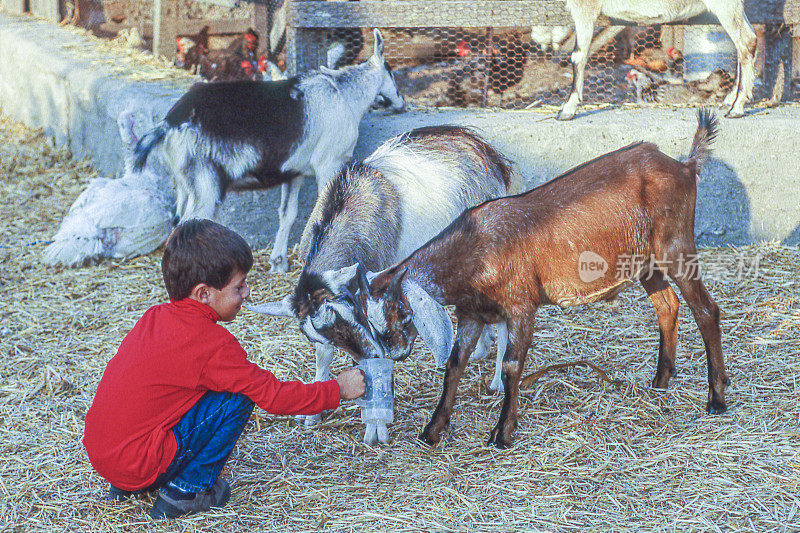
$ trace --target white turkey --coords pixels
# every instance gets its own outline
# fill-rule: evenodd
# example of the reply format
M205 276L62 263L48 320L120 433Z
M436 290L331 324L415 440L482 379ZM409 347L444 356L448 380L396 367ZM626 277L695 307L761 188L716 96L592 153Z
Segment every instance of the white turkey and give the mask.
M174 203L170 192L158 186L162 180L148 165L140 172L131 171L132 151L138 139L133 132L133 111L125 110L117 117L121 137L127 148L125 175L120 179L94 178L71 206L51 244L44 251L43 262L50 265L81 266L95 263L106 258L123 259L145 254L154 250L165 241L173 227L174 216Z

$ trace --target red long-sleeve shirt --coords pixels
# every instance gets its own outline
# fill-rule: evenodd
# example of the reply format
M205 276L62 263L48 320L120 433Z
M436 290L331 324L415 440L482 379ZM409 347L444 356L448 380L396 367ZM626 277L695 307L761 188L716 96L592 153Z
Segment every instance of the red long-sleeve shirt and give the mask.
M224 391L244 394L265 411L275 414L313 414L338 407L340 400L338 384L333 380L308 384L297 381L281 382L271 373L248 361L245 352L233 335L217 323L220 315L204 304L188 298L155 306L147 311L123 340L115 356L108 362L85 420L84 445L94 469L116 487L126 490L137 490L151 485L169 466L178 448L172 429L207 391Z

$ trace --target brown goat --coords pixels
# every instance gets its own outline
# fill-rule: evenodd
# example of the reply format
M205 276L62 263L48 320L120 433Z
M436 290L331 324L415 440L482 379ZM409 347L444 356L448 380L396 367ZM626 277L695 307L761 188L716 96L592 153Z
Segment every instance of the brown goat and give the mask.
M716 117L703 109L688 161L681 163L660 152L654 144L640 142L594 159L524 194L492 200L467 210L440 234L397 265L376 275L362 300L375 335L384 346L388 358L416 337L410 329L410 298L430 297L442 305L453 305L458 320L457 337L447 363L442 396L431 419L419 437L428 444L435 445L448 424L460 378L485 324L507 322L509 342L503 361L504 400L497 425L491 432L489 443L500 448L510 447L517 420L519 381L532 340L535 313L540 305L574 306L613 298L632 282L641 281L655 308L661 335L657 368L652 386L665 389L674 370L679 300L665 277L675 281L694 316L706 345L709 387L707 412L720 414L726 410L724 390L728 381L721 348L719 310L700 279L694 236L694 222L697 174L708 156L716 130Z

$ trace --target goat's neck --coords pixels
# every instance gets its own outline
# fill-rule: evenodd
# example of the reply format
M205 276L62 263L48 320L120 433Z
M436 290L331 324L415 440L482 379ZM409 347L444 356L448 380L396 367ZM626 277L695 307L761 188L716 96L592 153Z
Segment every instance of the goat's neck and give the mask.
M447 305L449 296L450 278L444 270L436 267L426 256L427 248L421 248L397 266L400 268L408 268L406 279L416 281L434 300L443 305Z

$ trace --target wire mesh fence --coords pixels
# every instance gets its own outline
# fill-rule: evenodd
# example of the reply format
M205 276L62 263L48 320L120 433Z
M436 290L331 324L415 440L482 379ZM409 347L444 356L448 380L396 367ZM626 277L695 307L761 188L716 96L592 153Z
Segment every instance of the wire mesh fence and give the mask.
M570 56L575 43L572 28L560 26L498 28L382 28L386 44L386 56L393 68L399 85L409 103L418 106L495 107L517 109L563 104L570 91L573 75ZM592 54L587 67L584 100L590 103L655 102L665 105L720 104L733 86L737 66L736 49L720 26L598 27L594 40L597 51ZM340 66L367 59L372 50L372 29L340 29L326 32L328 66ZM755 26L759 41L757 53L757 75L754 100L771 98L773 89L764 82L764 27ZM800 79L793 78L790 100L800 100Z
M570 55L576 43L571 25L511 26L486 26L478 27L403 27L381 28L386 42L386 55L408 104L419 107L493 107L516 109L562 104L570 92L573 75ZM666 105L720 104L733 86L737 63L734 44L720 25L660 25L652 26L608 26L595 29L584 89L585 103L651 102ZM756 78L753 101L776 98L776 90L788 87L777 99L800 101L800 32L795 25L793 68L782 69L782 57L767 52L770 26L753 24L758 40L756 55ZM233 11L203 0L172 0L177 11L187 18L224 17L226 12L253 18L254 5L263 6L267 12L261 32L261 47L276 63L286 53L283 26L286 22L280 14L285 0L242 1ZM332 68L367 60L372 51L372 28L343 27L324 29L316 43L326 51L320 57ZM111 0L91 0L106 11L126 14L131 25L150 21L153 1ZM563 4L556 2L531 3L534 19L563 21ZM429 6L444 19L460 19L456 9L464 3L432 1ZM330 2L345 10L359 0ZM774 73L791 72L789 84ZM513 16L507 14L497 19L514 25ZM395 0L385 0L390 6Z

